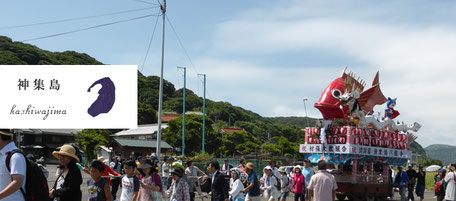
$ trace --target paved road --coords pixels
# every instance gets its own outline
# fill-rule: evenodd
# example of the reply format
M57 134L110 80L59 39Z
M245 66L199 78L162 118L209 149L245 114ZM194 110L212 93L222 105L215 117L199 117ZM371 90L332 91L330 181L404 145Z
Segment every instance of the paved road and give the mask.
M55 177L57 165L47 165L46 169L47 168L49 172L48 185L49 183L50 188L52 188L56 179L56 175ZM82 199L83 201L88 200L87 185L86 186L87 180L87 179L91 177L87 174L83 172L82 171L83 183L81 186L82 194ZM425 196L424 201L434 201L437 200L433 198L434 194L433 192L425 192ZM392 200L396 201L400 201L400 198L398 192L397 193L396 191L395 196ZM117 194L118 198L120 198L120 194L121 190L120 188ZM290 197L286 201L291 201L295 199L291 197ZM415 200L419 201L419 197L418 200L415 195ZM210 201L210 199L203 199L206 201ZM197 199L197 201L199 201L202 199Z

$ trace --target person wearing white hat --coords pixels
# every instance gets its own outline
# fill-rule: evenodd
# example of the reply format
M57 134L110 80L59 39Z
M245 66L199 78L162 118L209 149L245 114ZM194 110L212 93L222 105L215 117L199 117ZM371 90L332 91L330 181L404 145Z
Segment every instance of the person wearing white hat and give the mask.
M296 201L299 199L302 201L304 201L304 197L305 183L305 178L302 173L302 167L298 165L298 166L295 167L295 174L293 178L293 180L295 184L294 186L295 186L294 192L295 200Z
M26 163L24 155L20 154L13 154L10 160L10 164L11 172L6 168L0 168L0 200L4 201L24 201L24 198L20 190L21 188L25 190L26 167ZM13 135L9 129L0 129L0 165L5 166L8 153L14 150L18 149L12 141Z
M61 166L59 167L60 171L53 188L49 192L49 197L56 201L80 201L82 196L80 186L82 183L82 177L81 173L79 169L75 164L81 160L75 155L76 151L72 145L63 145L59 151L55 151L52 153L55 158L59 159Z
M279 197L279 201L286 201L287 197L288 197L289 191L288 187L291 181L290 180L286 173L285 167L283 166L279 168L278 171L280 173L281 177L280 176L281 184L281 193Z
M266 166L264 169L264 170L266 177L264 180L264 186L260 189L264 191L263 196L269 201L273 201L277 200L277 195L278 191L277 186L278 184L277 177L273 175L271 166Z
M238 168L234 168L232 169L231 169L230 188L231 189L229 192L230 199L234 201L244 201L244 195L242 192L242 191L244 188L244 186L241 180L240 179L240 169Z

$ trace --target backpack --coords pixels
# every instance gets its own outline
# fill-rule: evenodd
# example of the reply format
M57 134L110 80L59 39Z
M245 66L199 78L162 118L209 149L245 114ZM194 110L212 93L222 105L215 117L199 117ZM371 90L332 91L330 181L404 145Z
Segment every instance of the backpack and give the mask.
M20 188L21 193L23 194L26 201L49 201L49 190L47 180L43 172L39 166L33 161L27 159L23 152L19 150L14 150L7 153L6 164L8 171L11 172L10 161L13 154L18 153L22 154L26 160L26 164L25 193L23 189L24 188Z
M278 177L273 174L272 175L276 180L277 181L276 188L279 190L277 191L281 191L281 181Z
M286 177L288 182L287 185L287 187L288 191L293 192L294 188L294 181L287 176L287 175L283 176Z
M443 183L444 182L440 181L438 182L437 182L434 189L435 193L440 194L442 192L443 188Z

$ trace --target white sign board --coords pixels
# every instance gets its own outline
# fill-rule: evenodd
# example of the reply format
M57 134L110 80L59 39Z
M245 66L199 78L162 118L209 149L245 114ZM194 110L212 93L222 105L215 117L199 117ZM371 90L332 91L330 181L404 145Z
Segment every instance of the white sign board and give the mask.
M299 152L309 154L319 154L323 153L328 154L351 154L372 156L379 157L405 158L411 158L413 152L408 150L386 148L378 147L367 146L348 144L300 144L300 148Z
M2 91L0 101L0 128L76 128L80 129L89 128L137 128L137 66L133 65L0 65L0 84Z

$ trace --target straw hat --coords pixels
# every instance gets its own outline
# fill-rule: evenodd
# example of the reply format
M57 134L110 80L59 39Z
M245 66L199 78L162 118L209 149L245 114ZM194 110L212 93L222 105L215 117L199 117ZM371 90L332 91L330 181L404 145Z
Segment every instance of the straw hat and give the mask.
M279 172L286 172L285 166L283 166L279 168L278 171Z
M13 133L10 132L10 129L0 129L0 135L12 136L11 137L13 136Z
M75 151L76 152L73 146L71 145L63 145L59 151L55 151L52 153L54 157L58 159L58 155L62 155L67 156L74 158L77 162L80 162L79 158L75 155Z
M109 162L106 160L108 159L106 159L102 156L101 156L97 158L97 160L103 163Z
M255 167L253 163L249 162L250 163L247 163L245 167L250 169L253 170L254 170L254 166Z

